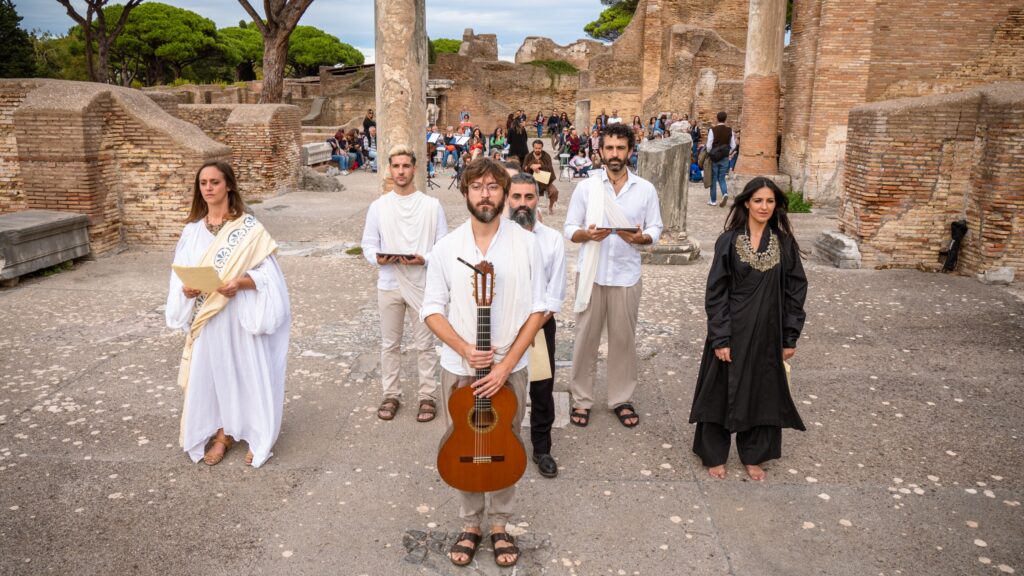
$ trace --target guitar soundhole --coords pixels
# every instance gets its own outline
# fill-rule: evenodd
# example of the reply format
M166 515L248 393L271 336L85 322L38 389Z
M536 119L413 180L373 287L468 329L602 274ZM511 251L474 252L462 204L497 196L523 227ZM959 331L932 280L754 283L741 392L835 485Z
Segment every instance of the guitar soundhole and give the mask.
M470 427L474 432L481 433L486 433L492 431L497 424L498 416L496 412L491 408L474 408L468 415L468 422Z

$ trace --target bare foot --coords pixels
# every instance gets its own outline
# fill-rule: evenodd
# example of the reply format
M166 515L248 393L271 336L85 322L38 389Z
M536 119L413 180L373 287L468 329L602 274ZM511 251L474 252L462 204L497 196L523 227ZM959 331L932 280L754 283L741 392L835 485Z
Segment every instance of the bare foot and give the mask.
M726 477L726 470L725 465L717 465L719 466L709 467L707 472L713 477L720 480L724 480Z
M746 470L748 475L752 480L757 481L763 481L766 475L765 471L758 465L745 465Z

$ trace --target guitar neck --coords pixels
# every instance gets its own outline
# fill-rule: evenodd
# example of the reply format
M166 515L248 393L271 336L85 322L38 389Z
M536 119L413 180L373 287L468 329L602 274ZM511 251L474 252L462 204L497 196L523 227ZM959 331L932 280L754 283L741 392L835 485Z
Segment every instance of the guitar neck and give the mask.
M491 327L491 315L489 306L479 306L477 312L477 330L476 349L480 351L488 351L491 347L490 331ZM475 375L477 379L483 378L489 374L490 368L475 369Z

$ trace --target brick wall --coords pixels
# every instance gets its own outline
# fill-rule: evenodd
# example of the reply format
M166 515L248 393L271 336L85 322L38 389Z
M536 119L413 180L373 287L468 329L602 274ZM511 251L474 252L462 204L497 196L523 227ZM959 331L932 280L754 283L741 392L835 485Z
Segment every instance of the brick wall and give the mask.
M840 230L858 241L865 266L939 269L937 254L949 240L949 223L965 217L969 227L958 270L973 274L993 267L1010 266L1020 270L1024 264L1024 174L1019 167L1024 163L1024 83L997 83L954 94L892 100L855 107L850 113L843 200L840 209Z
M39 82L31 80L0 80L0 213L19 211L28 208L21 176L20 164L18 160L18 145L14 122L14 113L30 92L38 86Z
M83 213L89 217L90 244L94 254L102 254L129 244L172 247L180 233L191 197L195 168L208 159L228 159L229 149L207 138L197 127L170 116L141 91L100 84L47 80L32 81L0 80L0 94L7 94L0 116L4 121L3 146L4 161L0 168L0 176L20 178L19 201L0 203L0 212L33 208ZM17 155L8 157L12 133Z
M507 115L521 108L526 112L530 123L540 109L549 115L552 110L566 113L573 119L577 100L579 78L577 74L552 76L545 68L528 64L516 64L499 61L475 61L457 54L438 54L436 64L430 68L430 78L454 80L454 86L445 92L440 105L439 126L458 125L460 112L469 111L472 121L486 133L490 133L498 126L505 127Z
M181 118L199 127L211 138L231 147L231 164L235 171L244 197L261 199L277 195L296 187L299 164L299 151L301 144L301 110L295 106L279 104L224 104L220 105L179 105L179 114Z
M694 114L700 107L698 100L714 98L714 85L698 86L702 79L707 80L706 70L710 70L716 83L743 79L743 49L746 44L748 8L747 0L641 0L633 19L621 37L613 43L611 56L600 56L590 62L590 71L581 81L580 98L591 100L591 109L596 113L604 107L610 113L615 107L626 119L638 114L645 119L666 111ZM740 107L728 110L738 116ZM709 107L719 110L718 104Z
M962 0L953 7L948 1L936 0L905 2L806 0L796 2L791 42L784 72L789 108L783 123L782 170L793 177L794 186L815 200L836 201L842 190L848 111L861 104L899 97L945 93L996 80L1018 80L1024 78L1024 0L993 2L985 0Z

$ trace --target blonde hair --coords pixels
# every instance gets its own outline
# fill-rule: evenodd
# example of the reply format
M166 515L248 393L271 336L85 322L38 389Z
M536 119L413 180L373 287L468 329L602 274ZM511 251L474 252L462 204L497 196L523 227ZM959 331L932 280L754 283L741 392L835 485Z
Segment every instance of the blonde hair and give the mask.
M388 162L390 163L393 157L401 155L405 155L410 157L414 166L416 163L416 157L414 151L407 144L397 144L391 148L388 157Z

